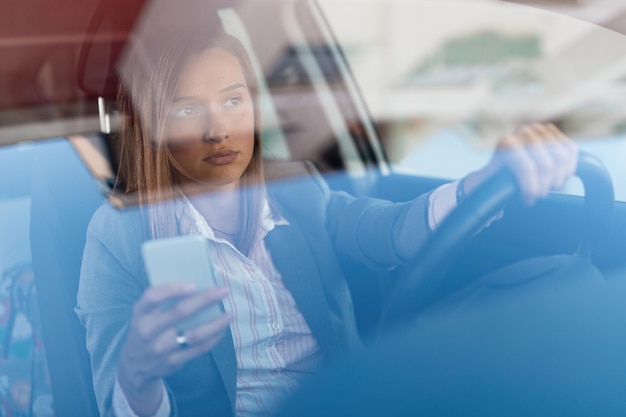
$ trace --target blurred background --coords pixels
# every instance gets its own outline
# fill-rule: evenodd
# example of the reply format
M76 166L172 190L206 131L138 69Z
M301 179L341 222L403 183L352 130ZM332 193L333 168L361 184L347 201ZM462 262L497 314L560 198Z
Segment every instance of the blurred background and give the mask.
M524 122L551 121L558 125L584 148L601 157L614 175L618 200L626 200L626 44L626 3L622 0L571 0L517 1L481 0L319 0L320 5L346 55L368 107L382 134L387 155L395 168L443 178L455 178L483 164L491 154L495 141ZM578 186L574 183L568 190L578 194Z

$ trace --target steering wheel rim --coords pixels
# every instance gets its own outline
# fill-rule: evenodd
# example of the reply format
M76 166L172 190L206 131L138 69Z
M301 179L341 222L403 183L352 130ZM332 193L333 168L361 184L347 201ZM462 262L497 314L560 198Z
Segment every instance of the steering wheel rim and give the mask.
M411 316L441 298L468 283L453 282L445 277L449 259L466 243L494 216L508 203L519 196L519 190L512 174L506 169L502 169L487 180L452 211L424 246L405 275L407 279L398 280L392 288L383 307L379 322L379 333L391 323L396 323ZM576 172L584 187L584 230L582 239L575 255L590 258L594 250L609 234L612 222L614 195L612 180L608 170L597 157L580 150Z

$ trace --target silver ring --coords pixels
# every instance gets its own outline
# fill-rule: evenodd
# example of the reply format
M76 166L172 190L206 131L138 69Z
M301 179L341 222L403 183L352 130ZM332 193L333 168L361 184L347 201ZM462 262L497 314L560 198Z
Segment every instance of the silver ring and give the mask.
M183 349L188 347L189 346L187 338L185 334L181 332L181 333L178 334L175 340L179 348Z

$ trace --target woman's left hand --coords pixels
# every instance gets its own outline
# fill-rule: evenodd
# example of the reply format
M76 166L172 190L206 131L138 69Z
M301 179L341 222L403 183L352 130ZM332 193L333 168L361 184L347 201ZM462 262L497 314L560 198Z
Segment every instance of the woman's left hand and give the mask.
M531 205L537 200L544 197L551 191L560 189L575 172L578 158L578 149L574 142L552 123L537 123L520 127L515 133L505 136L498 142L495 153L488 165L483 168L468 175L463 181L465 194L469 194L491 175L504 166L508 168L515 178L520 189L521 195L526 204Z

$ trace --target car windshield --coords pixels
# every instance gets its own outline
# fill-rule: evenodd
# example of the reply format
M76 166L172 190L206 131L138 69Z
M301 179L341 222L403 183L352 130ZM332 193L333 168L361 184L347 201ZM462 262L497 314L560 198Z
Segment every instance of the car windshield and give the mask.
M112 415L123 407L153 415L150 411L236 416L273 415L285 401L289 415L372 415L381 410L375 401L403 403L403 416L463 403L471 416L475 398L511 398L492 402L495 415L512 415L510 406L528 398L527 415L541 415L553 405L558 410L622 409L626 380L626 331L626 257L626 4L623 0L76 0L9 2L0 5L0 416ZM392 393L376 384L398 377L404 388ZM428 393L427 404L415 405L417 384ZM433 343L394 330L410 328ZM320 369L331 369L316 382L305 385ZM305 395L326 400L328 411ZM540 184L529 197L527 180ZM367 399L350 397L362 386ZM539 374L538 396L529 395ZM433 376L431 384L411 375Z

